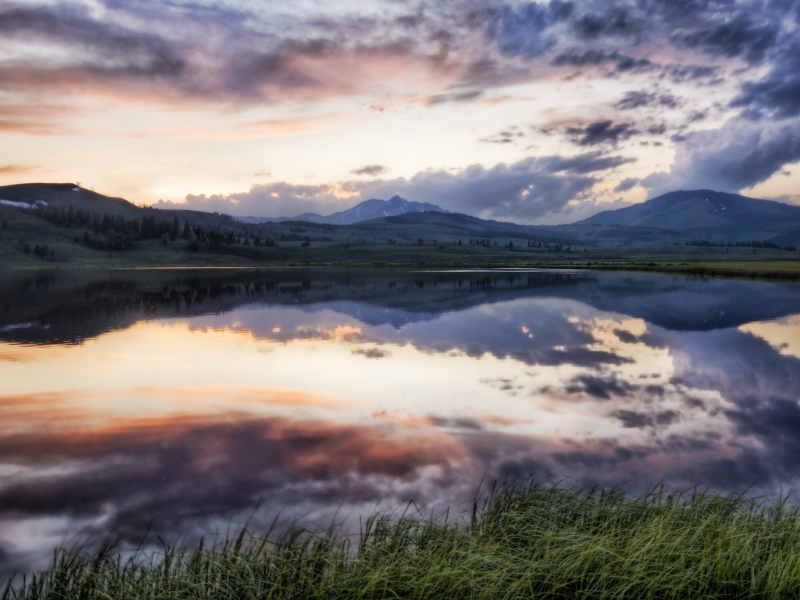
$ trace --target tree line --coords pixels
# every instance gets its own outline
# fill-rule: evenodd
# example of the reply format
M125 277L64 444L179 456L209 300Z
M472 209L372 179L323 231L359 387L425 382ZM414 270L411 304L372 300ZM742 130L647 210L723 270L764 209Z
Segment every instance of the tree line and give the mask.
M91 249L125 251L135 249L137 241L159 239L166 243L175 241L179 238L189 242L189 250L198 251L202 248L218 250L224 246L241 245L260 247L273 247L277 245L273 239L262 239L257 235L251 243L249 234L241 236L232 231L222 231L191 224L188 219L181 223L176 215L171 220L160 218L156 214L144 215L139 219L127 219L119 215L90 212L72 207L60 208L41 206L32 213L61 228L74 229L84 229L84 236L76 236L75 241L84 244Z
M721 243L723 242L715 242L708 240L693 240L685 242L685 246L715 247L723 248L742 247L758 249L774 249L788 251L796 251L796 246L789 245L783 246L769 242L763 241L733 242Z

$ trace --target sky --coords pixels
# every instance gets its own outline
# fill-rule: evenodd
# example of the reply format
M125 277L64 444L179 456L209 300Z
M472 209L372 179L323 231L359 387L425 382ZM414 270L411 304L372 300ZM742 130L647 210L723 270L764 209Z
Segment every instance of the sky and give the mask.
M547 224L571 222L675 190L707 188L800 204L800 0L554 0L538 2L467 0L258 1L254 0L0 0L0 185L30 182L69 182L141 204L218 211L241 216L291 216L306 212L329 214L370 198L402 197L485 218Z

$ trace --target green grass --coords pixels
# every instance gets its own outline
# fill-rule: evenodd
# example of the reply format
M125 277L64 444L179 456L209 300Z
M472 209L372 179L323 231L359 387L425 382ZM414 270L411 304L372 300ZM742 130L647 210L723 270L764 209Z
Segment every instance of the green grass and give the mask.
M155 554L141 552L125 559L108 544L94 554L77 549L57 551L50 569L6 590L4 599L65 598L191 598L378 599L401 598L437 599L708 598L788 598L800 596L800 521L797 507L784 500L765 502L709 493L670 496L659 490L643 497L628 498L616 491L583 492L548 486L508 486L475 506L471 519L454 518L447 513L432 518L404 515L376 515L362 524L359 547L354 546L337 526L318 533L296 529L272 541L242 533L236 540L209 547L202 544L192 550L170 546Z

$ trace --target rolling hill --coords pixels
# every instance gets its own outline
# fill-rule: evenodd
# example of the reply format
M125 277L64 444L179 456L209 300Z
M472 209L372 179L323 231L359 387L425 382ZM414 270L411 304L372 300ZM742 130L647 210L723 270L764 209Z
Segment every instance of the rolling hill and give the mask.
M800 240L800 207L773 201L754 199L739 195L709 190L671 192L640 204L612 211L604 211L575 225L640 227L673 231L697 240L707 240L719 242L768 241L784 245L795 244Z
M121 198L109 197L80 187L70 183L57 184L43 183L33 183L4 186L0 187L0 201L4 200L13 203L34 205L39 204L54 208L80 210L97 213L111 213L126 218L135 218L139 217L143 209L128 201Z

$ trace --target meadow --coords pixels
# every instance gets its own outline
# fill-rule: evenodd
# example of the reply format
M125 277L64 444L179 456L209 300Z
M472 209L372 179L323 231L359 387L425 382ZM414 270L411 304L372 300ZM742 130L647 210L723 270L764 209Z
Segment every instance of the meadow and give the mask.
M0 205L0 220L7 224L0 232L0 267L8 269L55 268L59 269L165 267L378 267L466 269L479 268L566 268L655 271L705 276L746 277L800 280L800 260L797 253L767 248L731 248L673 245L654 247L603 248L588 246L571 246L568 251L555 252L548 248L529 248L524 239L496 238L489 247L468 244L469 238L445 238L443 231L405 231L403 239L386 233L345 229L330 241L312 241L307 247L300 241L281 241L275 247L256 248L239 245L222 245L213 249L204 246L194 252L186 240L139 240L131 251L103 251L90 248L76 240L76 231L59 227L10 207ZM50 259L37 255L33 250L36 245L45 246L54 253ZM269 232L277 238L284 230L289 231L290 225L274 224ZM18 242L25 238L31 250L25 253Z

